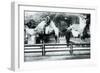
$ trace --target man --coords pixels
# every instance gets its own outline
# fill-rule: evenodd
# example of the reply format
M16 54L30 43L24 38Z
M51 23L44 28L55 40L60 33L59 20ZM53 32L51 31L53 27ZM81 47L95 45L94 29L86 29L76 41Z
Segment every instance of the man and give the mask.
M50 17L48 16L44 19L46 20L41 21L37 26L35 29L36 32L40 34L44 34L44 28L49 25L50 21Z
M38 42L36 43L41 43L42 42L43 43L46 38L45 35L45 27L49 25L50 23L50 17L48 16L44 19L46 20L41 21L37 26L35 29L36 33L39 35L36 40Z

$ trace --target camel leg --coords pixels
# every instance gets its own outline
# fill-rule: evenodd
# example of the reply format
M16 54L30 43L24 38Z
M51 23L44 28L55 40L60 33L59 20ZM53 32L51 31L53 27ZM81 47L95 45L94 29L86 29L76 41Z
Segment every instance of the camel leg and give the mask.
M65 34L67 46L69 46L71 34L71 31L66 31L66 36Z
M57 36L55 36L56 43L57 43L61 42L59 41L59 37Z

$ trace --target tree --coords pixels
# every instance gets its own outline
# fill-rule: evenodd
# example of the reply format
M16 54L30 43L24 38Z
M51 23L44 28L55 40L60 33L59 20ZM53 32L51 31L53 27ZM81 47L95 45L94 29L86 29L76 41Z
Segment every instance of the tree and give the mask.
M31 20L28 20L30 21L25 24L26 25L30 28L34 28L38 25L37 24L32 18Z

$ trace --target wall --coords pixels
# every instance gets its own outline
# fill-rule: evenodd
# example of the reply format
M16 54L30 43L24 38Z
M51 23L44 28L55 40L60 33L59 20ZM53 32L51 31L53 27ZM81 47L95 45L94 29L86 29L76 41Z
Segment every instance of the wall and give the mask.
M93 6L97 7L98 11L97 9L97 23L94 25L96 26L95 30L96 32L94 36L95 40L94 42L95 42L97 52L96 54L98 55L95 55L99 58L97 60L98 66L96 67L90 66L92 67L79 67L81 68L70 67L66 69L65 67L60 68L50 69L50 68L45 70L45 69L37 71L38 70L30 71L28 72L32 73L30 72L34 73L32 72L36 73L34 72L39 73L49 73L47 72L52 73L62 73L60 72L69 73L75 72L80 73L80 72L82 73L86 73L86 72L90 73L94 73L94 72L98 73L99 71L100 65L99 61L100 63L100 57L99 50L100 52L99 48L100 32L99 34L100 27L99 22L100 24L99 18L100 20L100 6L99 2L100 4L99 0L17 0L15 1L33 2L33 4L43 5L47 5L51 6L49 5L66 6L68 3L68 5L72 4L70 5L74 4L75 5ZM10 44L11 46L11 35L10 37L11 31L11 2L15 0L1 0L0 3L0 42L1 40L0 45L0 73L12 73L12 71L10 69L10 62L11 48Z

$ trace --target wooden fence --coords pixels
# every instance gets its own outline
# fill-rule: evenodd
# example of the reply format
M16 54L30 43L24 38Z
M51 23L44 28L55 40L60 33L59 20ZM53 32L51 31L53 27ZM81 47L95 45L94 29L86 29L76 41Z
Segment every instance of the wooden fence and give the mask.
M70 43L68 47L67 44L37 44L31 45L25 44L24 47L24 53L42 53L42 56L45 56L46 54L46 52L58 52L65 51L69 51L72 56L74 50L75 51L90 51L90 44L82 43L80 44ZM83 49L75 49L73 48L77 48L78 46L78 48L83 47ZM70 48L68 49L67 50L66 48ZM62 49L63 48L64 48L66 49ZM84 50L84 48L85 48L85 49ZM49 50L48 51L48 49L49 49Z

